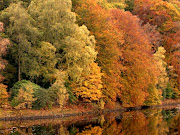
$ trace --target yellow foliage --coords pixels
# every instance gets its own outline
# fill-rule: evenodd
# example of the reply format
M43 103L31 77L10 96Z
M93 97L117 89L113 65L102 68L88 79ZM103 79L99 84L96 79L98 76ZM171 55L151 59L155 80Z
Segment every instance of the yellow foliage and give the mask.
M22 89L19 90L19 93L17 97L15 97L16 100L20 102L20 104L14 108L16 108L17 109L24 108L28 107L26 108L32 108L32 102L33 102L37 99L33 97L33 92L34 94L33 87L31 85L27 85L25 88L26 91L25 91Z
M50 89L54 91L56 91L57 97L57 102L60 106L61 109L62 107L63 106L65 102L68 98L69 97L68 94L66 87L64 85L66 76L67 76L66 72L62 71L57 71L56 74L55 79L56 77L56 80L54 84L52 84L52 87Z
M82 82L76 83L75 83L71 86L73 86L73 92L75 93L76 97L80 97L87 101L98 101L101 97L102 99L102 94L101 89L103 88L101 78L102 74L100 70L100 67L98 67L97 63L94 63L90 64L90 74L88 75L83 74L82 77Z
M91 127L91 125L87 126L86 126L84 130L83 129L82 133L78 133L75 135L94 135L92 134L97 135L101 135L103 130L100 126Z
M7 89L6 91L7 86L1 83L0 84L0 106L1 106L7 103L8 99L9 95L8 97Z

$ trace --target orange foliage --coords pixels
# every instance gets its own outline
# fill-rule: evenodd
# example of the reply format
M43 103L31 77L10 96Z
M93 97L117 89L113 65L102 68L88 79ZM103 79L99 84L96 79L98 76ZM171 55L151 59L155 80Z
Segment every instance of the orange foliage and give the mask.
M148 125L147 120L143 113L141 112L136 111L134 112L127 112L123 113L123 117L122 121L123 125L123 129L122 134L129 135L146 135L148 134L148 130L147 125Z
M0 106L5 105L7 103L8 99L9 95L8 97L7 89L6 91L7 86L1 83L0 84Z
M123 66L126 68L123 72L123 84L125 88L123 89L122 93L122 97L123 105L126 106L135 106L142 105L148 95L147 89L149 85L152 81L152 78L156 78L156 73L157 71L153 64L155 64L154 58L153 58L151 50L151 46L149 43L147 35L144 32L141 28L139 23L139 19L135 16L134 16L129 12L124 12L120 10L114 9L115 10L111 10L112 17L112 21L120 31L123 31L124 35L124 44L119 49L123 50L122 55L123 60L122 61Z
M149 23L153 25L157 25L157 28L158 30L161 34L163 38L163 42L162 43L164 47L166 50L166 61L170 66L174 66L176 74L177 72L178 76L180 76L178 60L177 59L177 55L179 55L175 46L179 46L180 36L180 23L179 25L180 17L180 2L177 0L171 0L167 1L159 0L134 0L134 9L133 13L139 16L139 17L143 22L144 24ZM178 77L178 86L180 88L180 77ZM177 86L173 86L173 87L177 87Z
M172 63L176 72L176 74L178 74L179 75L178 78L179 89L180 89L180 52L175 52L173 55Z
M96 63L92 63L91 65L90 63L90 74L88 75L82 75L81 80L82 78L82 82L79 82L77 85L76 83L72 84L73 90L73 91L77 97L80 97L84 99L84 100L91 101L99 101L100 98L102 98L102 93L101 89L103 88L101 78L102 74L100 68Z
M102 79L104 86L103 92L106 96L106 97L111 99L111 101L115 101L118 96L122 101L124 106L134 106L143 105L145 100L148 95L147 89L152 80L152 79L156 79L157 69L152 65L156 63L153 58L151 50L152 46L150 45L149 38L140 26L139 19L135 16L134 16L129 12L125 12L120 10L114 9L110 10L104 9L98 5L97 0L89 0L85 2L81 1L81 2L74 10L78 13L79 25L84 24L90 29L91 33L95 35L97 43L96 44L98 52L97 61L102 70L104 74Z
M85 24L91 32L91 34L95 35L96 41L97 41L96 46L96 48L98 52L97 61L99 66L101 67L103 75L102 80L103 84L104 84L103 89L103 93L107 98L105 99L111 99L111 101L115 101L116 97L120 96L120 90L122 87L121 81L121 77L120 75L123 68L120 62L121 51L118 47L119 45L123 43L122 37L122 33L119 32L113 24L109 21L110 13L109 11L104 9L98 5L96 0L89 0L85 1L81 1L77 7L76 5L75 12L79 14L78 16L79 20L79 24Z

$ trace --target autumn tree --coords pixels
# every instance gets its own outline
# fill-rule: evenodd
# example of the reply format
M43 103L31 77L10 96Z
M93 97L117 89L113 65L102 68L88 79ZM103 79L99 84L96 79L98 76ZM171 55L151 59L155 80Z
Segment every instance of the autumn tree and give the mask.
M157 88L162 90L162 92L164 91L167 86L167 84L169 80L168 76L167 75L167 70L166 72L167 63L163 60L165 59L165 55L164 55L166 51L165 51L164 47L158 47L158 49L156 53L155 52L154 56L157 61L157 65L156 65L159 71L158 81Z
M28 77L30 74L32 68L33 70L33 66L36 66L36 62L34 57L33 57L35 54L35 50L31 47L37 43L37 38L39 34L38 30L32 24L33 20L29 14L28 14L26 9L20 4L22 3L16 3L18 4L13 3L1 13L0 18L5 24L6 26L6 34L10 37L12 42L13 42L13 46L10 49L12 50L12 54L14 57L18 66L18 80L21 80L21 77L22 73L25 73ZM32 63L34 64L29 64Z
M152 78L156 78L156 68L154 67L155 61L152 54L151 50L151 46L148 39L147 35L145 34L143 30L140 26L139 19L135 16L134 16L129 12L124 12L120 10L114 9L115 10L111 10L112 17L112 21L117 27L120 31L123 31L124 35L124 43L119 47L122 51L122 63L125 68L122 73L123 79L123 83L124 89L120 92L122 92L122 101L124 106L133 106L142 105L148 95L148 93L147 89L150 84L152 80Z
M75 14L71 11L72 4L70 0L49 0L33 0L28 8L29 12L33 18L37 22L36 24L43 33L42 38L45 41L52 43L52 45L56 47L56 53L58 60L58 67L67 70L67 72L71 80L76 81L78 81L80 77L82 72L84 72L88 73L89 69L88 65L94 61L96 57L97 53L94 49L95 43L95 41L94 36L90 36L89 33L88 29L84 26L79 26L74 22L76 22L76 18Z
M0 107L8 103L7 102L9 96L7 92L7 86L2 83L4 79L3 75L2 74L3 69L4 69L7 64L7 61L3 59L3 56L6 55L7 51L7 47L10 43L10 41L8 39L4 38L3 38L0 36ZM4 32L4 25L1 21L0 23L0 34L3 32Z
M97 63L94 63L90 64L90 74L88 75L82 75L82 79L81 79L82 81L76 84L71 85L73 86L73 91L77 97L78 98L82 98L83 100L91 102L92 101L99 101L102 96L102 89L103 87L101 79L102 74L100 68L101 67L98 67Z
M65 103L68 99L68 91L66 87L65 86L65 81L67 78L67 73L64 71L56 71L55 76L56 80L49 89L51 96L52 99L56 101L55 102L56 104L57 102L60 107L61 109Z
M177 62L173 62L174 50L174 45L175 47L178 43L180 38L179 30L180 31L179 27L179 23L178 23L180 19L179 1L173 0L169 1L157 0L134 0L134 9L132 12L139 17L144 24L149 23L152 25L157 26L157 30L161 33L162 40L161 42L166 51L165 57L166 55L165 61L167 62L168 66L177 66ZM178 71L177 67L175 70L176 74ZM179 86L178 87L174 85L174 86L171 87L176 87L177 90Z
M96 50L98 51L97 60L98 65L100 66L103 74L104 74L102 77L103 87L102 91L106 98L105 99L110 102L112 101L116 101L116 97L120 97L120 88L122 88L121 80L121 76L120 76L122 68L123 68L120 62L121 51L118 47L123 41L122 37L122 33L119 32L109 20L110 16L110 12L108 10L104 9L99 5L98 4L96 0L92 0L84 1L80 0L82 1L76 1L76 3L74 2L73 10L78 14L77 19L78 17L78 24L83 25L81 24L85 24L93 35L95 35L96 39Z
M158 30L157 31L157 26L155 25L151 25L149 22L145 24L144 25L142 21L141 25L145 33L147 34L148 38L149 41L152 46L153 44L153 50L157 50L158 47L161 46L163 39L162 41L162 36Z

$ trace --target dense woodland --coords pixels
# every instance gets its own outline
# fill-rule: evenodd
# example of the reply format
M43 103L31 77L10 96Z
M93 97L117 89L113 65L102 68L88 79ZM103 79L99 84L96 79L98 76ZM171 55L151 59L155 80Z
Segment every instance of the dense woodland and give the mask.
M177 99L180 95L180 2L177 0L71 0L0 0L0 98L0 106L5 108L10 106L14 108L30 108L34 109L51 108L58 105L61 109L64 104L82 101L91 102L96 102L102 110L105 104L113 105L117 101L121 103L123 107L131 107L144 105L148 106L160 104L163 100L170 99Z

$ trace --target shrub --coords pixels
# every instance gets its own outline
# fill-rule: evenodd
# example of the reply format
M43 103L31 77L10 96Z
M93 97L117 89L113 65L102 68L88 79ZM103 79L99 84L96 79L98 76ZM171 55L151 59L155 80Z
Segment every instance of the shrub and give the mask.
M50 108L52 104L50 98L49 94L47 90L42 88L38 85L26 80L22 80L14 84L10 91L11 95L10 99L11 103L11 106L17 109L24 108L28 108L39 109L47 107Z
M36 91L35 90L34 97L37 99L32 103L32 107L33 109L37 109L46 108L44 107L52 108L52 103L48 90L42 88L40 89Z

